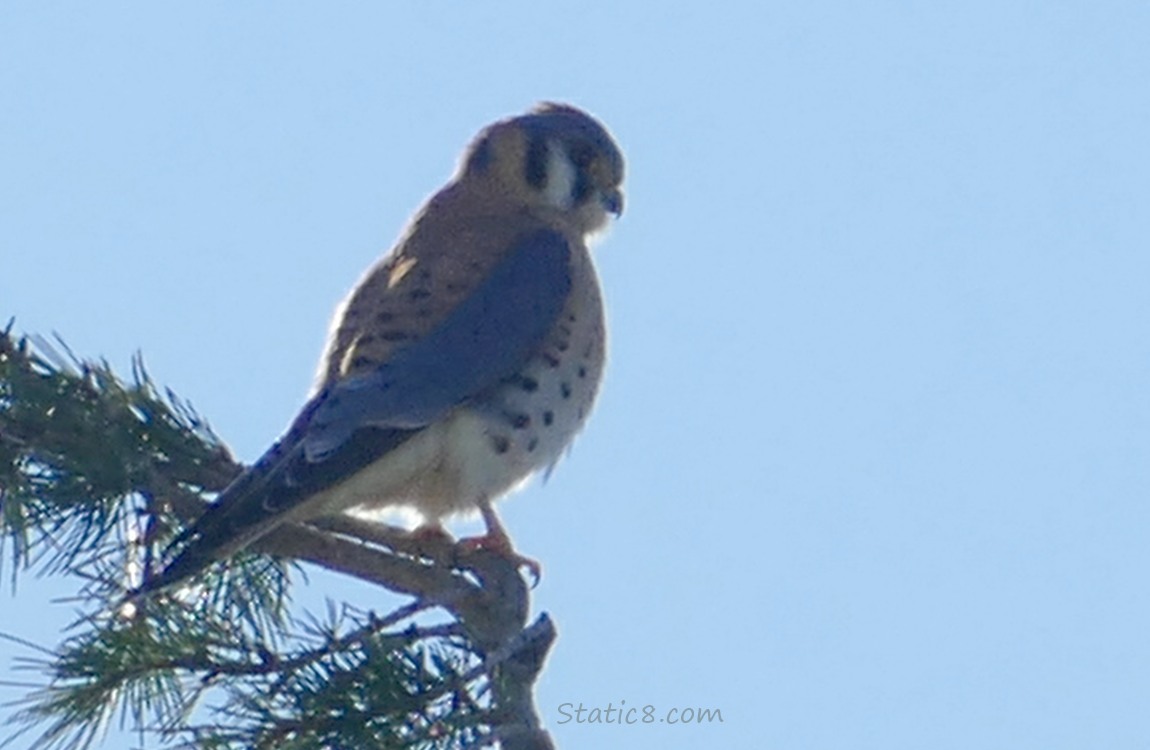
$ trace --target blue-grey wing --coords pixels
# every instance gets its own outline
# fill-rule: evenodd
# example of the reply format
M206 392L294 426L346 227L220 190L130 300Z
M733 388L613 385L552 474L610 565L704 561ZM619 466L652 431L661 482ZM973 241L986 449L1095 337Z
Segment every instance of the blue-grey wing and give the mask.
M339 381L320 395L302 438L304 453L309 462L321 462L336 453L363 428L414 430L433 423L455 407L480 394L517 372L541 345L561 313L571 288L569 243L558 233L543 229L520 240L480 285L433 331L396 352L373 372Z
M186 542L181 551L162 573L145 583L141 591L160 589L192 574L214 559L240 549L274 528L283 512L361 470L452 410L515 375L541 346L561 314L571 288L570 247L560 233L542 229L523 238L511 248L483 282L433 331L399 350L373 373L327 385L307 404L286 434L258 461L221 493L220 498L177 543Z

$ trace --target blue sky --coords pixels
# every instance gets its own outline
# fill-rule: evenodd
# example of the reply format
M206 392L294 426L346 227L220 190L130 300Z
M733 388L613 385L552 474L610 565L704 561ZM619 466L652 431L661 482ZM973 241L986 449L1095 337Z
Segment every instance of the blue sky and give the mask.
M141 349L155 378L193 401L242 459L253 460L292 418L310 383L331 310L365 267L391 244L409 213L450 174L462 145L485 123L552 98L591 110L613 130L628 156L628 212L596 252L610 309L611 360L598 411L556 474L500 506L520 549L545 565L535 604L555 617L561 634L538 691L543 716L563 748L1146 748L1150 735L1150 339L1150 90L1150 7L1139 2L739 3L688 6L578 3L96 3L0 3L0 316L28 332L59 332L76 351L123 367ZM59 584L29 580L0 596L0 628L50 644L71 613ZM701 726L561 724L560 704L620 705L721 709L724 722ZM321 576L310 594L374 605L376 593ZM17 651L0 642L0 671Z

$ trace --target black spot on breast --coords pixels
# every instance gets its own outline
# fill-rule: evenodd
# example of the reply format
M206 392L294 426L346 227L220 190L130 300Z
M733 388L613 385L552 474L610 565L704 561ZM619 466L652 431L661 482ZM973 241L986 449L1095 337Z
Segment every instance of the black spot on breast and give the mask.
M369 334L365 334L356 340L357 345L369 345L373 343L376 339L375 335Z
M409 292L408 296L411 301L418 301L426 299L432 296L430 290L423 288L418 288Z
M361 355L356 355L351 362L351 366L356 369L364 367L373 366L378 364L378 360L374 358Z
M572 389L569 383L562 381L560 390L562 398L565 399L569 399L572 393Z
M538 444L538 439L532 438L529 442L527 446L527 452L533 452L537 448Z
M537 391L540 383L534 378L529 376L521 376L518 380L519 387L524 391L530 393Z
M556 349L560 352L566 352L569 348L569 343L566 341L561 341L556 344Z
M578 320L575 314L571 313L572 314L568 314L567 319L570 323L574 323Z
M503 416L514 429L523 429L528 427L531 422L530 416L524 413L504 412Z
M510 447L510 442L507 437L499 435L492 435L490 438L491 445L496 454L506 454Z
M549 368L557 368L560 364L560 359L548 352L541 352L540 357Z
M554 412L548 410L543 413L543 422L545 426L552 426L554 419Z
M406 332L397 330L391 330L380 333L379 337L386 341L394 342L406 340L411 337Z
M395 316L394 313L387 311L381 311L375 315L375 320L380 323L388 323L394 320Z
M587 374L587 368L581 365L578 369L578 377L581 379L585 378Z
M572 331L570 327L564 324L560 324L557 329L562 335L566 337L571 337Z

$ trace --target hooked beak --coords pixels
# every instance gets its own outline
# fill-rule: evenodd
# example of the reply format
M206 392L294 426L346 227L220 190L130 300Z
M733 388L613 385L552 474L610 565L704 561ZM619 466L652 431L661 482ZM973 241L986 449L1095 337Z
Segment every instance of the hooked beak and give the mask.
M624 199L621 189L614 189L601 193L601 204L606 211L617 218L622 215L624 207Z

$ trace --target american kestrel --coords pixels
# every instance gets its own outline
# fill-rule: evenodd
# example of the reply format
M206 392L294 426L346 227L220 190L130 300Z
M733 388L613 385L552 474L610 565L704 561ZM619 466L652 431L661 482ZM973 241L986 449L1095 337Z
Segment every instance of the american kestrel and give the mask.
M185 535L186 545L164 570L144 583L139 593L166 587L241 549L282 524L359 508L411 507L421 515L425 526L437 530L445 516L480 510L488 530L479 543L514 554L491 503L537 471L554 466L584 423L596 398L605 359L604 310L587 240L622 212L623 157L611 134L588 114L565 104L543 103L523 115L490 124L467 146L454 177L415 214L391 252L370 268L337 311L313 393L284 436L228 487Z

